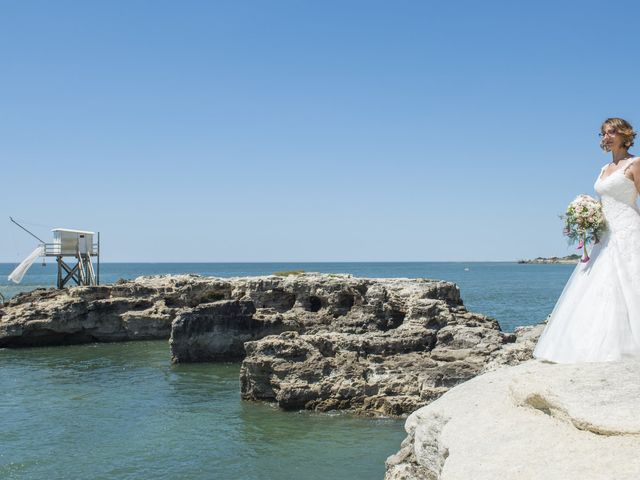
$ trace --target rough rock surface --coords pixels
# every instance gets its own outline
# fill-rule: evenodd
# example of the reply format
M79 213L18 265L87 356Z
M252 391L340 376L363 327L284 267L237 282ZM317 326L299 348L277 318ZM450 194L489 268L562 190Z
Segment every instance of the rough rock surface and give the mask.
M407 437L398 453L387 460L386 480L414 479L445 480L543 479L548 480L585 479L637 479L640 471L640 381L640 359L622 362L561 365L532 360L523 364L486 373L452 389L441 398L413 413L406 421Z
M513 343L505 344L484 367L483 371L491 371L506 366L514 366L532 359L532 355L539 338L546 326L546 322L531 326L517 327L514 331L517 340Z
M40 289L15 296L3 306L3 314L0 318L0 347L17 347L85 343L97 341L112 342L139 339L168 338L170 331L171 322L175 316L175 309L168 308L162 295L133 282L128 282L111 286L79 287L64 290L48 289Z
M276 401L283 409L303 408L321 410L348 409L360 412L399 415L409 413L435 399L452 387L490 368L517 363L530 358L535 335L524 331L519 335L503 333L495 320L467 311L462 303L457 285L447 282L423 279L370 279L331 274L304 274L300 275L232 278L214 278L191 275L145 277L98 287L77 287L66 290L41 290L16 296L3 308L4 314L0 319L0 347L48 345L102 341L118 341L169 337L173 362L244 360L241 370L241 392L244 399Z
M245 356L244 342L250 340L281 332L282 323L277 321L271 322L257 321L252 316L257 312L252 301L222 300L214 303L204 304L179 314L172 324L170 343L173 360L182 362L234 360L240 360Z
M338 311L328 308L331 302L325 302L318 312L326 318L293 331L245 343L246 356L241 367L241 394L244 399L276 401L281 408L325 410L347 409L361 413L392 415L407 414L437 398L450 388L483 372L489 365L493 368L531 358L532 343L526 341L516 342L517 335L501 332L497 322L485 316L469 312L462 305L457 287L452 283L423 280L342 278L338 285L328 282L349 298L348 307ZM506 354L502 352L508 345L513 345ZM321 299L328 296L315 292Z

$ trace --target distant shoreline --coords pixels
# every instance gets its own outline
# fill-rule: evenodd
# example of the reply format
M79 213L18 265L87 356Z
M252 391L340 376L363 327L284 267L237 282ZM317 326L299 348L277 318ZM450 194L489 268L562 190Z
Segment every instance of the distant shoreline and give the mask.
M579 262L581 256L577 254L573 254L563 257L538 257L534 259L522 260L518 260L517 263L522 264L575 264Z

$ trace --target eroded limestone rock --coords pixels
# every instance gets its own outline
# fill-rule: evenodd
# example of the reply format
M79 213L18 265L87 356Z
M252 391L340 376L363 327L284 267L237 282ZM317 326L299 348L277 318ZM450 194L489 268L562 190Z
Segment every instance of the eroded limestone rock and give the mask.
M221 300L213 303L202 304L190 309L185 309L178 314L172 325L170 341L173 362L207 362L231 360L240 360L245 357L244 342L257 338L282 332L283 328L282 322L275 319L268 321L253 319L256 311L253 301L247 300Z
M487 369L519 362L530 357L533 341L517 341L517 335L501 332L496 320L467 311L462 304L457 286L449 282L423 279L371 279L331 274L306 274L285 277L273 276L236 278L212 278L189 275L143 277L100 287L78 287L65 290L41 290L17 296L3 308L5 313L0 320L0 347L47 345L101 341L118 341L169 337L173 362L244 360L241 370L241 392L244 399L275 401L285 409L305 408L318 410L347 409L358 412L389 415L404 415L437 398L452 387L473 377Z
M386 480L413 478L452 480L485 480L501 478L565 480L569 478L592 479L637 479L640 471L640 418L637 414L640 407L640 359L620 362L561 365L532 360L520 365L486 373L452 389L436 401L414 412L406 421L407 436L399 452L387 460Z
M319 410L348 409L361 413L396 415L409 413L437 398L450 388L481 373L489 362L497 365L512 358L498 359L498 354L506 345L515 341L517 336L502 332L497 322L485 316L469 312L462 306L456 285L445 282L399 279L342 279L341 286L355 293L348 312L330 311L328 300L318 311L318 320L290 332L245 343L246 356L241 367L241 392L244 399L275 401L283 409L310 409Z

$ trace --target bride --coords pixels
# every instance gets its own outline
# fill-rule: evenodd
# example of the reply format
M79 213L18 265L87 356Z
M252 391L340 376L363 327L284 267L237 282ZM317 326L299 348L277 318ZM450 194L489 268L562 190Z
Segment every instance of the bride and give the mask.
M538 342L533 354L536 358L561 363L615 361L631 355L640 355L640 213L636 201L640 187L640 160L628 152L636 135L631 125L621 118L608 118L601 126L601 149L612 153L612 161L603 167L593 187L600 197L607 228L600 243L593 247L591 259L585 263L579 263L567 283L551 314L547 325Z

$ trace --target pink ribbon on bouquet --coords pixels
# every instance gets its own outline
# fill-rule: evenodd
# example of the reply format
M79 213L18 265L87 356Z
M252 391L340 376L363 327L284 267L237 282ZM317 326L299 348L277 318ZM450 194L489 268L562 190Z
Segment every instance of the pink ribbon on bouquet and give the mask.
M589 261L591 259L590 258L587 251L586 242L582 239L581 238L578 244L577 249L583 249L583 255L581 259L581 263L585 263Z

